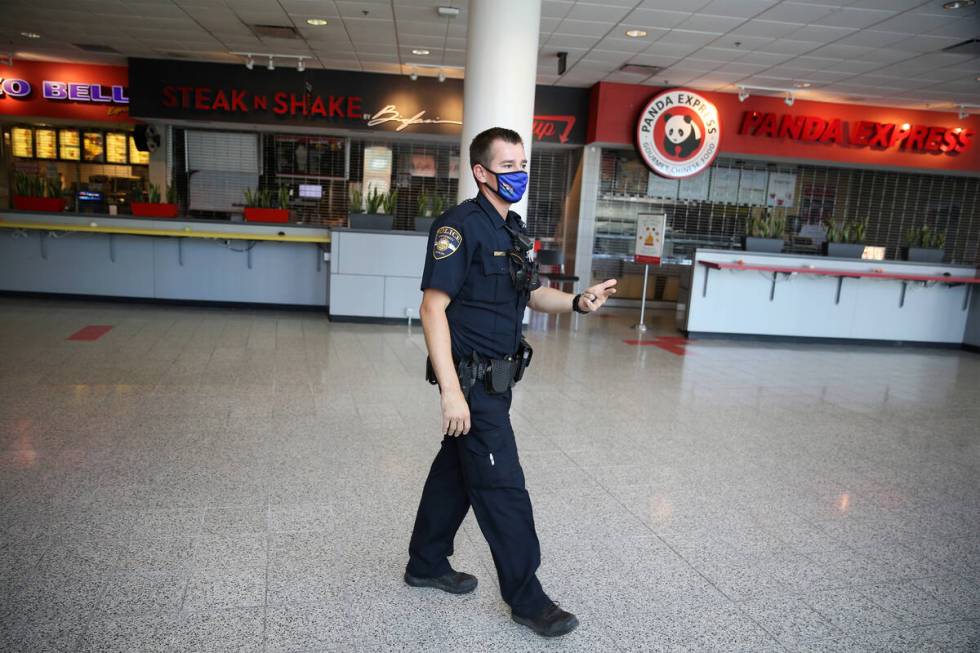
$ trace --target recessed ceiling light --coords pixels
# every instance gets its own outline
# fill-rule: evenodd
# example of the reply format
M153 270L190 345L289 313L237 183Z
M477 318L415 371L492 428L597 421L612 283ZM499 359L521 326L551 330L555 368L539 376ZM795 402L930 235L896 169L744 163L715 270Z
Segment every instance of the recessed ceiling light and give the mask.
M943 8L947 10L954 10L969 7L975 5L975 0L952 0L954 1L947 2L943 4Z
M311 18L306 20L306 23L312 26L324 26L328 24L328 22L326 19L316 18Z
M910 123L906 122L901 125L901 129L904 131L908 131L910 128Z
M634 38L638 38L642 37L647 36L647 32L643 30L636 29L626 30L625 34L629 37Z
M418 56L425 56L430 54L430 51L428 49L418 48L412 50L412 54Z
M40 34L32 32L21 32L21 35L27 38L34 39L38 39L40 38Z
M793 85L797 88L807 88L811 87L811 83L809 82L797 82Z

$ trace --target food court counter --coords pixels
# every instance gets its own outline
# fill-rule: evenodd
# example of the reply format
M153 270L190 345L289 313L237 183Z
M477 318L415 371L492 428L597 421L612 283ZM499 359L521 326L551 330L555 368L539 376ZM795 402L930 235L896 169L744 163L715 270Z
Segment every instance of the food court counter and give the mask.
M980 281L973 266L834 258L815 256L704 249L695 252L691 270L682 283L678 305L678 327L692 336L712 334L920 342L925 343L963 344L972 301Z
M317 226L240 223L220 221L130 218L88 214L50 213L29 213L0 211L0 291L70 294L153 299L313 306L327 306L328 281L327 248L330 241L329 230Z

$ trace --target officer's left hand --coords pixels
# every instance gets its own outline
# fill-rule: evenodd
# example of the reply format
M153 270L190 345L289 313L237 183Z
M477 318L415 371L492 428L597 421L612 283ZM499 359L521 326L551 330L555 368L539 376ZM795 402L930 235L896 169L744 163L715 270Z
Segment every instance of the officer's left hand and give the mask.
M615 294L617 281L616 279L610 279L588 288L582 293L582 297L580 301L580 307L590 312L597 311L611 295Z

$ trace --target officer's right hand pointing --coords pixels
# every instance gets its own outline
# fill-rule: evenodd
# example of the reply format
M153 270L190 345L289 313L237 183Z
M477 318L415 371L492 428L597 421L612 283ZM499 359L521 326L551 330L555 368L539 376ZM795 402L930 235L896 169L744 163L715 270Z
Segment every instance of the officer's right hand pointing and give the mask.
M464 395L460 389L444 392L441 396L441 400L443 419L443 433L455 437L467 434L470 429L470 411Z

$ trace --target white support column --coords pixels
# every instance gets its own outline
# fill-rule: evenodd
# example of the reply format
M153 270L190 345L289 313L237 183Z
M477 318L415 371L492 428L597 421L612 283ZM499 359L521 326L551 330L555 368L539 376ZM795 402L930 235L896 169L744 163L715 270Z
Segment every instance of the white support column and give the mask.
M460 179L458 197L459 201L475 196L477 188L472 176L468 152L469 145L474 136L484 130L496 126L513 129L521 135L530 162L531 156L533 112L537 69L541 5L541 0L473 0L469 3L463 118L460 153ZM527 194L511 208L526 218ZM529 184L535 184L533 174Z

